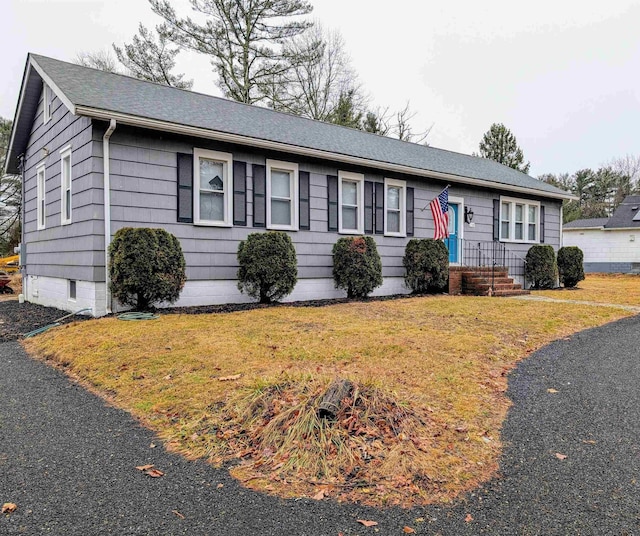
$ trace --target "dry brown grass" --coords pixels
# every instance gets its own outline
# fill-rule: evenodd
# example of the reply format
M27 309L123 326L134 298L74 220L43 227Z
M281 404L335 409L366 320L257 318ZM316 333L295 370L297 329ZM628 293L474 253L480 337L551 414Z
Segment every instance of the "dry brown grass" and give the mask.
M594 302L599 303L612 303L624 305L640 306L640 275L622 274L587 274L585 280L580 282L575 289L563 289L540 291L534 291L533 295L541 295L556 299L563 299Z
M326 496L378 505L400 504L406 506L450 500L495 475L501 450L500 429L510 403L505 395L507 372L528 353L555 339L629 315L621 309L505 299L437 296L380 302L340 304L321 308L281 307L218 315L166 315L152 322L128 322L106 319L65 326L24 342L31 353L54 360L116 405L127 410L160 435L170 448L191 457L204 457L216 464L236 459L232 473L246 485L286 496ZM336 422L321 422L316 414L317 399L335 377L348 378L358 386L358 392L345 401ZM241 374L238 380L219 380Z

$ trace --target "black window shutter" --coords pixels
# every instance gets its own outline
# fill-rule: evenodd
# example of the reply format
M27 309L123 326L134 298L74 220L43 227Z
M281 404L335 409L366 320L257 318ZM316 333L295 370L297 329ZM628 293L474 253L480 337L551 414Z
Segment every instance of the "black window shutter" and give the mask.
M540 243L544 243L545 241L545 206L541 204L540 209Z
M310 173L306 171L299 171L299 230L310 230Z
M373 234L374 230L374 183L370 181L365 181L364 186L364 232L367 234Z
M246 196L246 162L234 161L233 164L233 225L245 226L247 225Z
M338 176L329 175L327 176L328 198L328 231L338 231Z
M407 187L406 192L406 232L407 236L414 236L414 188L410 187Z
M384 184L376 182L375 185L375 234L384 234Z
M266 166L255 164L253 166L253 227L266 227Z
M500 199L494 199L493 202L493 240L498 242L500 235Z
M177 155L177 222L193 223L193 154L179 153Z

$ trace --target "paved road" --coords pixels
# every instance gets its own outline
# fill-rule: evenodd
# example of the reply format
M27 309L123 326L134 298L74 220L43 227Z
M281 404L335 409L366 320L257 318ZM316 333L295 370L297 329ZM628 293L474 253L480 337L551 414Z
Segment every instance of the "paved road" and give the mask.
M416 534L463 535L607 535L640 534L640 315L551 344L524 361L510 376L509 395L515 403L502 430L506 446L501 464L501 476L452 506L378 511L364 507L306 500L281 500L242 489L222 470L216 470L201 462L189 462L164 451L157 440L125 413L110 407L64 377L61 373L27 357L16 342L0 344L0 501L17 503L17 512L0 518L0 535L26 534L83 535L311 535L402 535L404 525L415 528ZM143 475L134 466L152 463L167 474L157 480ZM361 527L356 519L378 520L377 528ZM558 460L556 452L568 456ZM464 522L468 513L474 521Z

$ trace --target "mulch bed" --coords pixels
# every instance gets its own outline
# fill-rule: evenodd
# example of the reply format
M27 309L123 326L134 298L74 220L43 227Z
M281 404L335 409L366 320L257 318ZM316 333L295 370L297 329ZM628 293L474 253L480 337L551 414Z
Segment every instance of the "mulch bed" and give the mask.
M21 304L16 300L0 301L0 342L4 342L21 339L24 334L52 323L69 313L52 307L47 307L26 302ZM165 308L154 310L160 314L197 314L228 313L275 307L321 307L344 303L385 301L408 298L412 296L402 294L387 296L371 297L359 300L344 298L267 304L251 303ZM77 321L87 320L92 318L84 315L79 315L61 321L62 324Z
M25 333L52 323L69 313L55 308L38 305L26 302L21 304L16 300L0 302L0 342L4 342L21 339ZM77 316L61 321L61 323L67 323L80 320L85 320L89 318L85 316Z

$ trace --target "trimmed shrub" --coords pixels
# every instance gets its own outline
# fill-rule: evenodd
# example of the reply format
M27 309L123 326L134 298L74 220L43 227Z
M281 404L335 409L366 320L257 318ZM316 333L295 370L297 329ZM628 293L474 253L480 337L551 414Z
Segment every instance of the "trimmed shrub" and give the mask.
M283 232L270 231L262 233L251 233L246 240L240 242L237 254L239 265L238 274L238 289L263 303L269 303L278 301L292 292L297 282L297 261L295 248L289 235Z
M415 293L423 293L445 289L448 282L449 270L449 253L443 241L431 239L411 239L407 244L403 261L405 269L405 284Z
M178 238L162 229L142 228L122 228L116 232L109 247L109 267L110 289L113 295L121 304L134 306L141 311L147 310L155 304L162 302L174 303L178 298L186 280L184 256Z
M525 273L527 280L531 282L533 288L538 289L546 289L554 287L557 279L557 268L556 264L555 253L551 245L534 245L529 250L526 256L526 268Z
M361 236L357 237L342 237L333 245L333 275L336 288L341 288L347 291L347 298L364 298L382 284L382 263L374 239L369 236Z
M574 287L581 281L585 279L583 263L584 258L582 250L576 246L561 247L557 256L557 261L559 276L560 280L565 287Z

